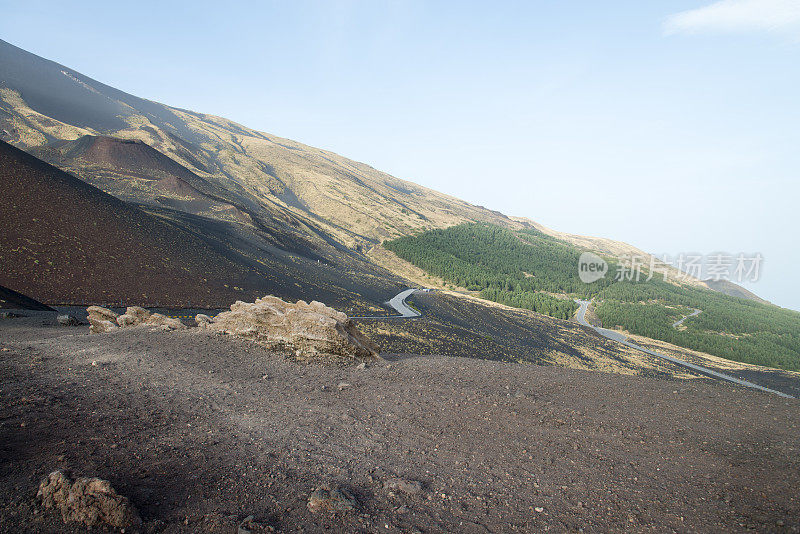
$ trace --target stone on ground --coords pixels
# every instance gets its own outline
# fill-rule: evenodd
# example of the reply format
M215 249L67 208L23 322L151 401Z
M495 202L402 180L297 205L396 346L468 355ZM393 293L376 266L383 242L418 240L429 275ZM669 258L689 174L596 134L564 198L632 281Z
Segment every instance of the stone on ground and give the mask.
M194 316L197 326L201 328L205 328L209 326L212 322L212 318L205 314L198 314Z
M313 491L308 500L308 509L314 513L322 511L335 512L342 512L354 509L358 503L355 498L346 488L331 488L327 486L321 486Z
M161 327L162 329L169 330L185 329L186 327L179 319L168 317L159 313L153 313L144 322L145 325Z
M414 480L399 478L392 478L384 482L384 489L394 492L398 492L408 494L417 494L423 492L423 486L421 482Z
M121 327L138 325L143 323L152 315L149 311L143 308L136 306L127 307L125 314L121 315L117 318L117 322Z
M82 323L74 316L69 314L61 314L57 316L57 321L59 325L64 326L77 326Z
M89 526L108 525L113 527L122 528L139 525L141 521L136 511L126 497L118 495L109 482L98 478L83 477L73 480L68 472L58 470L51 473L41 482L37 495L42 501L45 508L58 508L65 523L79 522Z

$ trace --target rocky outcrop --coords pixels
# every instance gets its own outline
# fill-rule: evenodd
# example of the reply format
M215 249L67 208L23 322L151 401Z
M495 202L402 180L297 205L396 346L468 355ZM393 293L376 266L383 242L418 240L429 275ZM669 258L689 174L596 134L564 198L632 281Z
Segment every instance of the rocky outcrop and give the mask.
M151 312L143 308L136 306L127 307L125 314L119 316L116 321L120 327L139 325L143 323L151 316Z
M309 303L301 300L294 304L286 302L274 296L267 296L252 303L238 301L232 305L230 311L220 313L210 322L201 319L209 330L230 334L253 340L272 348L289 347L300 358L328 357L332 359L377 358L379 348L357 329L353 321L344 314L316 301Z
M188 328L179 319L167 317L159 313L153 313L145 320L141 324L151 326L159 327L165 330L175 330Z
M64 522L81 522L88 526L108 525L113 527L124 528L142 524L138 514L127 498L116 493L108 481L97 478L82 477L74 480L68 472L58 470L51 473L41 483L37 494L45 508L57 508L61 513Z
M159 313L152 313L145 309L137 306L128 307L125 313L121 315L117 314L111 310L98 306L91 306L87 308L90 332L95 333L101 333L108 332L120 327L141 326L139 325L158 327L167 330L185 329L187 327L177 319L168 317Z

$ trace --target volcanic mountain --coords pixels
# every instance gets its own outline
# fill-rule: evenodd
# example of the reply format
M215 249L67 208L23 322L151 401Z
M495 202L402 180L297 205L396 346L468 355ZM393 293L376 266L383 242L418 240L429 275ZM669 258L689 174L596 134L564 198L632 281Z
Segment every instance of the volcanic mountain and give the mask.
M513 229L537 228L579 246L602 252L642 254L639 250L622 242L553 232L528 219L510 217L394 177L366 165L329 152L248 128L220 117L193 112L139 98L99 82L69 68L37 56L0 40L0 138L124 200L144 204L172 219L185 219L186 213L236 224L236 233L314 261L352 263L353 257L346 251L365 252L388 239L433 228L442 228L465 222L487 222ZM711 288L751 299L732 283ZM219 241L228 241L230 236L218 235ZM355 262L366 259L357 254ZM711 287L697 280L694 284Z
M301 285L303 298L312 298L307 289L321 276L323 285L351 285L333 299L340 303L352 302L375 288L372 260L387 256L379 245L385 240L434 228L442 228L465 222L486 222L512 229L537 229L580 247L604 253L643 255L642 251L621 242L555 232L525 218L512 218L394 177L339 155L245 127L223 118L197 113L138 98L0 40L0 138L123 200L132 203L190 232L204 234L218 248L233 250L256 270L267 264L270 269L301 278L281 285L284 297L292 292L288 287ZM305 266L297 273L297 263L336 265L352 271L348 281L338 282L325 274L311 273ZM691 279L690 283L746 298L758 298L731 283L713 286ZM389 296L383 286L356 307L372 306ZM380 264L394 270L398 262L392 257ZM383 270L377 279L386 280Z
M467 221L483 221L506 225L521 226L503 215L377 171L371 167L313 147L247 128L226 119L174 108L124 93L65 67L0 41L0 134L4 140L26 150L51 146L56 152L40 151L39 155L57 166L65 155L68 167L80 153L87 156L80 178L101 180L108 175L108 165L121 163L123 168L149 172L153 161L150 154L140 154L136 159L119 158L122 151L132 155L135 150L117 151L91 147L96 142L80 139L85 136L104 136L142 141L208 183L210 189L227 191L236 204L249 207L262 223L272 218L297 220L349 248L371 246L385 239L428 228L443 227ZM60 142L78 140L78 144L65 148ZM98 157L104 162L96 167Z

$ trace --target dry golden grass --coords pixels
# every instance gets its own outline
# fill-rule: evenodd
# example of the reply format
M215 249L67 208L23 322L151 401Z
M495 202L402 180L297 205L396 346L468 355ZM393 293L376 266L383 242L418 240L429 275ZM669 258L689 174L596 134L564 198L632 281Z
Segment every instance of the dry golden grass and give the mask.
M382 246L378 245L373 247L368 250L366 255L372 262L409 281L411 285L416 285L420 287L427 288L446 289L452 286L440 278L428 274L424 271L411 263L401 258L392 252ZM466 288L456 287L456 291L466 291Z

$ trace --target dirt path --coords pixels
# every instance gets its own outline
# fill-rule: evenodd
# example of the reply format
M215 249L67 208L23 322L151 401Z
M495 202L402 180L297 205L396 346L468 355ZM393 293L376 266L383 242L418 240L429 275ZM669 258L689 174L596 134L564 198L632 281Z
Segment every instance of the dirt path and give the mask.
M41 326L41 319L13 319L0 324L0 383L0 531L85 532L85 528L65 528L55 513L38 511L34 497L37 481L57 466L107 478L141 510L147 532L235 532L238 521L250 514L281 532L407 532L658 531L799 531L800 504L795 495L800 480L798 402L726 385L663 380L459 358L395 356L364 369L299 365L244 341L192 331L169 333L136 328L91 337L81 328ZM358 509L338 516L312 515L305 506L310 492L321 483L342 484L358 498ZM396 494L384 489L384 482L395 475L424 483L422 494Z

